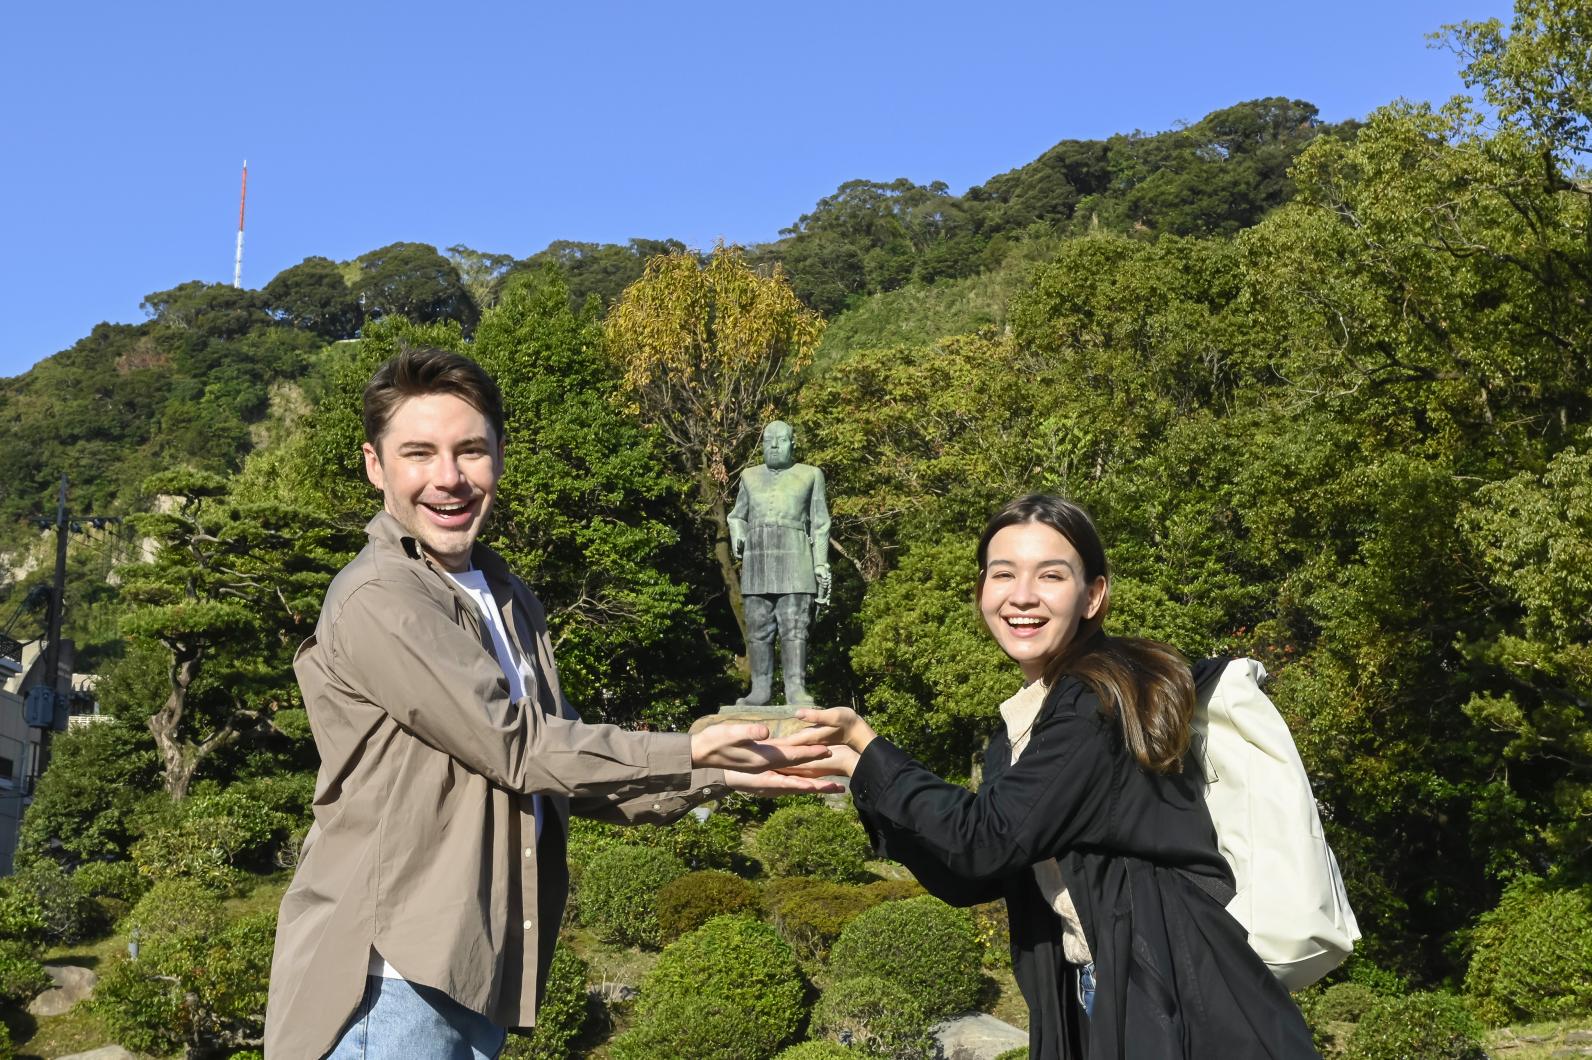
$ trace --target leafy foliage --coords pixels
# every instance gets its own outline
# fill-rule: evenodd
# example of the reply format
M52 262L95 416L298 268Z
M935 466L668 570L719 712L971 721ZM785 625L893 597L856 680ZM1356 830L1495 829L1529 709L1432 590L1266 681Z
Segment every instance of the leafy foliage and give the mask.
M1366 1013L1350 1037L1346 1054L1349 1060L1404 1060L1409 1057L1420 1057L1432 1060L1485 1060L1486 1053L1482 1046L1480 1026L1456 996L1438 993L1417 993L1383 1000Z
M853 1045L866 1055L906 1060L932 1055L933 1041L930 1032L932 1021L921 1002L906 988L883 978L863 976L839 980L824 991L814 1008L811 1032Z
M645 847L622 845L603 850L592 857L580 878L578 897L581 921L606 941L657 947L663 942L656 906L659 889L686 873L685 865L665 851Z
M529 1036L511 1032L500 1056L505 1060L567 1060L574 1055L573 1044L580 1036L587 1020L588 1008L587 982L589 975L588 964L568 946L560 944L556 950L549 969L545 991L536 1012L536 1022Z
M800 805L783 808L775 812L757 833L751 848L771 876L806 876L843 883L863 879L869 851L866 835L852 816L839 813L823 805Z
M980 987L980 947L969 915L929 895L887 903L861 913L844 928L830 955L829 974L835 982L861 978L880 978L900 988L929 1017L937 1019L964 1011L974 1006Z
M773 1056L795 1033L803 1018L803 985L793 954L770 928L746 916L719 917L667 947L643 982L634 1026L614 1041L611 1051L617 1060L647 1060L663 1056L688 1056L705 1060L760 1060Z
M759 902L756 890L749 882L734 874L718 870L707 870L688 873L664 885L657 895L657 915L662 938L666 943L696 929L715 916L757 911Z
M1471 937L1473 950L1464 988L1479 1018L1490 1024L1560 1019L1592 1013L1592 887L1553 888L1529 876L1509 886L1498 905L1480 916Z

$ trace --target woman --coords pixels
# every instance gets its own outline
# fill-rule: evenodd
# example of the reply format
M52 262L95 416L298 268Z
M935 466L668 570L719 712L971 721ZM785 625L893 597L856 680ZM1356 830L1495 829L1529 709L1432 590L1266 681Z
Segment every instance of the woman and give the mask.
M875 732L850 709L799 711L856 754L836 754L835 767L850 774L858 812L882 854L906 864L930 891L954 905L1007 899L1015 977L1030 1008L1030 1059L1317 1056L1299 1011L1247 943L1245 931L1210 893L1231 892L1234 878L1219 853L1197 770L1185 768L1196 685L1186 661L1165 644L1104 634L1110 591L1104 547L1086 511L1058 497L1035 495L1015 500L992 518L979 541L977 605L993 637L1022 670L1025 687L1000 706L1005 725L988 744L983 784L976 795L940 779Z

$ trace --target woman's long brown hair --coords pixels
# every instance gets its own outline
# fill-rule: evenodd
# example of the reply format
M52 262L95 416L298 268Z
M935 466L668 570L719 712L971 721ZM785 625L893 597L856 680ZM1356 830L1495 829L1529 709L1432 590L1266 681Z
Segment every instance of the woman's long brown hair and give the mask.
M1085 583L1107 578L1104 597L1093 615L1083 620L1071 642L1046 665L1045 681L1053 686L1062 676L1073 676L1087 684L1099 697L1103 713L1119 715L1127 748L1143 769L1158 773L1180 773L1189 742L1195 703L1195 688L1187 659L1169 645L1147 639L1108 636L1102 628L1110 605L1109 571L1101 537L1088 513L1079 505L1052 495L1032 494L1009 503L989 521L978 544L979 593L985 580L990 542L1001 529L1035 521L1057 531L1072 544L1083 560Z

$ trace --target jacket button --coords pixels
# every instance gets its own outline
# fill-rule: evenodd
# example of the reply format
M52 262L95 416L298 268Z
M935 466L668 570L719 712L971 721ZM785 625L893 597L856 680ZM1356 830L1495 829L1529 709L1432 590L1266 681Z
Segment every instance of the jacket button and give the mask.
M534 853L533 848L529 847L524 848L524 856L527 858L532 858Z
M655 811L661 810L661 803L653 803L651 808Z
M524 929L528 931L532 929L533 925L533 920L525 920L523 924Z

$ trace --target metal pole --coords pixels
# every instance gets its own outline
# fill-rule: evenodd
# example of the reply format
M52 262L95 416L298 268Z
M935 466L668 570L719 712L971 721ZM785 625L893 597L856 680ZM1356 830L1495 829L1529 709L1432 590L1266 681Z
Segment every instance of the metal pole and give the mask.
M58 493L58 507L55 527L57 535L53 589L51 600L49 628L45 659L44 680L59 698L56 710L65 709L65 695L62 691L58 673L60 658L60 642L64 611L64 592L66 576L68 533L67 507L68 476L63 472ZM42 775L49 762L52 730L48 725L40 731L38 758L34 771L34 777Z

